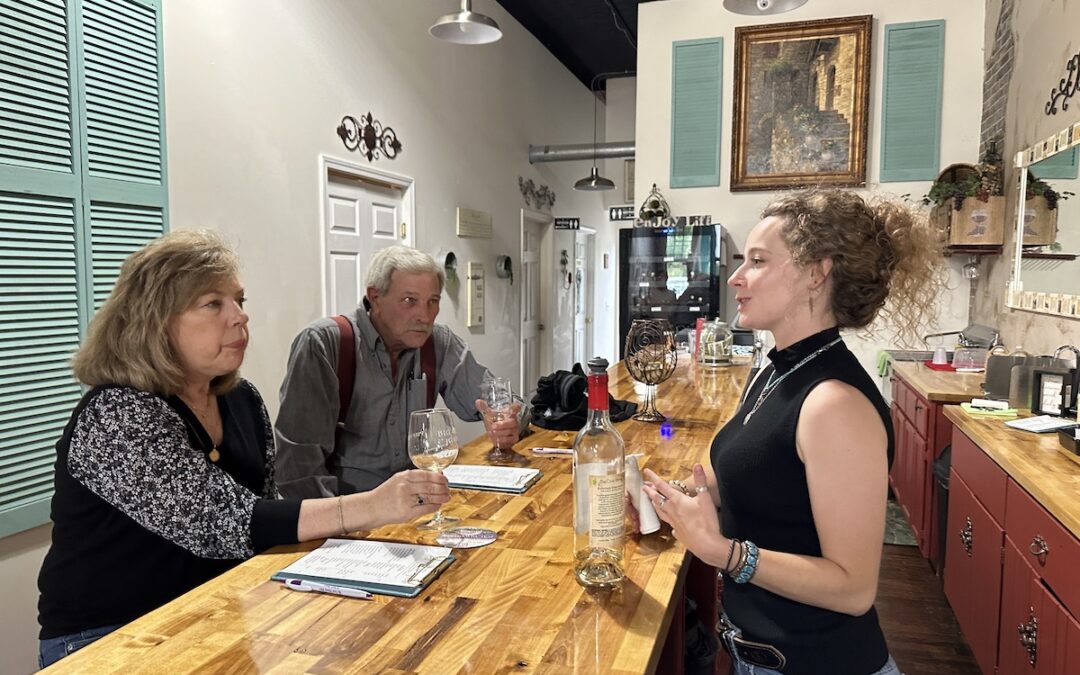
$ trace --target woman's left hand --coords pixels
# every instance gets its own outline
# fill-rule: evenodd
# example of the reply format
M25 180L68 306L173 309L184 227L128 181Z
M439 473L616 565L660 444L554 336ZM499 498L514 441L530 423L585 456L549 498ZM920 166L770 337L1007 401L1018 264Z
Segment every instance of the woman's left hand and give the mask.
M723 564L723 552L718 552L723 544L716 507L709 495L706 476L703 467L697 463L693 470L694 486L687 486L691 492L691 496L661 478L648 468L644 470L645 483L643 489L651 501L660 519L671 525L673 535L700 559L715 566Z

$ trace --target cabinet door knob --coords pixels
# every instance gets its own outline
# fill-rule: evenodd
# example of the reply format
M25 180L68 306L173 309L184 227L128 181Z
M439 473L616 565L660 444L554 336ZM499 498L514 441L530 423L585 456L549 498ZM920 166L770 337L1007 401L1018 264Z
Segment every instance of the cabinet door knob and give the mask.
M1037 534L1033 539L1029 546L1029 550L1032 555L1038 558L1041 564L1045 564L1045 560L1046 554L1050 551L1046 541L1042 536Z
M967 516L965 526L960 531L959 535L966 553L970 558L972 556L973 536L973 524L971 518Z
M1029 620L1018 625L1019 641L1022 647L1027 651L1028 655L1029 664L1033 666L1036 664L1037 654L1038 621L1034 613L1034 607L1029 607Z

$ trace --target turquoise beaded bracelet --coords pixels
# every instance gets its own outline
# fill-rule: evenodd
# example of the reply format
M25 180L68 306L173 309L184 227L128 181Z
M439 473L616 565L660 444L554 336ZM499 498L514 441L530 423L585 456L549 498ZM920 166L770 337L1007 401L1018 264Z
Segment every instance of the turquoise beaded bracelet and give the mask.
M759 548L752 542L748 540L743 542L743 545L746 549L746 562L734 578L735 583L744 584L750 581L756 572L757 564L759 556Z

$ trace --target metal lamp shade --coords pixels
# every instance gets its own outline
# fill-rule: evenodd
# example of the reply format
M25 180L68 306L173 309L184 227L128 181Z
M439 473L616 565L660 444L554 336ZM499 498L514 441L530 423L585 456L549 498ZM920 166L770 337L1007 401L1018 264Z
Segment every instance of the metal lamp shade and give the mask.
M615 184L610 179L600 176L597 167L593 166L588 177L580 179L574 185L574 190L589 191L600 191L611 190L615 188Z
M429 29L430 34L436 38L458 44L485 44L497 41L501 38L502 32L497 23L488 16L471 11L471 0L463 0L461 11L448 14L439 18Z
M783 13L797 8L805 4L808 0L723 0L723 7L732 13L748 15L767 15Z

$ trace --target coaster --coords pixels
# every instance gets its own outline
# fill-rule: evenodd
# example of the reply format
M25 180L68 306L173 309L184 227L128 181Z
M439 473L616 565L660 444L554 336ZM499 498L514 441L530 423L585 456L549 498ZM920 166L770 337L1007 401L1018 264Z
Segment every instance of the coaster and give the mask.
M436 542L441 545L452 548L472 548L484 546L496 541L496 532L487 529L472 527L458 527L442 531L436 538Z

